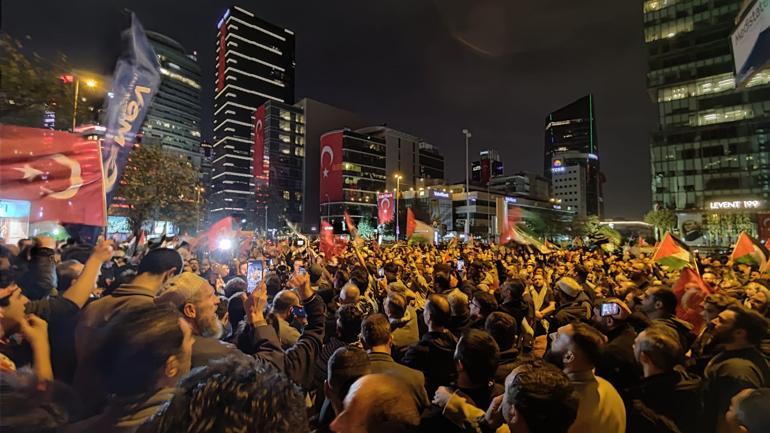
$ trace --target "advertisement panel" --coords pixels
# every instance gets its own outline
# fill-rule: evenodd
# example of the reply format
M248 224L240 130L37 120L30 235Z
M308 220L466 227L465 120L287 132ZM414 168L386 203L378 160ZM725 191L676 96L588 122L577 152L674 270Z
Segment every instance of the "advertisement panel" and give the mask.
M736 86L740 87L748 82L752 76L770 64L770 0L756 0L747 4L740 16L738 24L731 36L736 76Z
M706 233L702 214L698 213L677 213L678 221L678 226L681 240L689 246L703 246L706 242L705 235Z
M15 244L21 239L28 238L29 226L29 220L31 205L30 201L16 200L0 199L0 238L4 239L7 244Z
M395 206L393 193L387 192L383 193L378 193L378 224L381 225L386 224L392 221L394 217L394 212Z
M342 165L343 153L343 131L334 131L322 135L320 139L320 199L321 203L325 203L344 200L343 187Z

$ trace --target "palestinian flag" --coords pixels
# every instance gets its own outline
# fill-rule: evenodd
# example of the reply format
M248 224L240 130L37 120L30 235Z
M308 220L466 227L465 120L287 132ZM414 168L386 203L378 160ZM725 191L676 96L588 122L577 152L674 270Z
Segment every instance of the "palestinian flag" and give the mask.
M695 334L699 334L705 324L702 315L703 307L702 303L706 296L713 291L711 287L704 282L696 270L688 267L682 270L679 278L673 289L678 301L676 309L676 316L681 319L693 324Z
M666 266L673 270L677 270L687 267L695 267L695 260L688 246L667 231L654 253L653 257L653 261L659 265Z
M730 259L736 263L752 265L756 264L761 272L768 267L768 250L756 240L751 237L745 232L741 232L731 255Z
M519 224L511 223L505 236L502 236L501 241L504 244L509 242L513 242L520 245L533 247L543 254L551 253L551 249L545 244L539 240L533 235L528 232Z
M413 242L433 243L434 231L433 227L421 221L416 219L414 214L411 208L407 208L407 239Z

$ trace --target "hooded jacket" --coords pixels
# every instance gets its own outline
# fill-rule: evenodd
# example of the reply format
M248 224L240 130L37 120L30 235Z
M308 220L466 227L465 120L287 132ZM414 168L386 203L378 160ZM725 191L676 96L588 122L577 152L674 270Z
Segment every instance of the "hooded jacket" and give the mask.
M425 377L427 391L429 396L433 396L438 386L446 386L452 383L456 377L456 370L454 362L454 352L458 341L451 332L428 332L423 335L419 342L409 347L402 359L402 363L414 369L422 371Z

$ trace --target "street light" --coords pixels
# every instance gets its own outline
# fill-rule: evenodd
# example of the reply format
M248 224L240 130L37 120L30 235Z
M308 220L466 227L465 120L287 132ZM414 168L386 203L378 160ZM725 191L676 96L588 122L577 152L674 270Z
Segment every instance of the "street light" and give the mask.
M463 129L462 132L465 136L465 146L466 162L465 166L466 176L466 191L465 189L466 197L466 218L464 232L467 242L470 228L470 215L469 192L469 140L472 136L470 131L467 129Z
M73 76L75 84L75 91L74 96L73 111L72 130L74 133L76 126L77 109L78 103L79 89L79 85L81 81L89 88L93 88L97 86L98 82L94 79L90 78L82 80L77 76Z
M400 181L403 177L399 174L394 174L397 181L397 184L395 200L396 227L396 241L398 241L400 235L399 214L398 207L400 188Z

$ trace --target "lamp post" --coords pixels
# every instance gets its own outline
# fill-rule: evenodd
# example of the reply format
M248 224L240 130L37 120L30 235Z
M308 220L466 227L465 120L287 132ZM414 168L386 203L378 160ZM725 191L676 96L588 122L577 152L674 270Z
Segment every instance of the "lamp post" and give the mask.
M466 186L465 190L466 198L466 219L464 228L464 232L467 242L468 238L470 229L470 215L469 192L469 140L472 136L470 131L467 129L463 129L462 132L465 136L465 150L466 162L465 166L466 176Z
M398 201L400 193L400 181L403 177L399 174L396 174L395 177L397 181L397 184L395 200L396 232L396 241L400 240L399 239L400 233L399 216L398 205Z
M75 86L73 108L72 131L74 132L76 125L77 109L78 105L79 91L79 84L81 80L79 77L75 76L74 78ZM96 80L92 79L87 79L83 81L86 86L90 88L94 88L97 84Z

